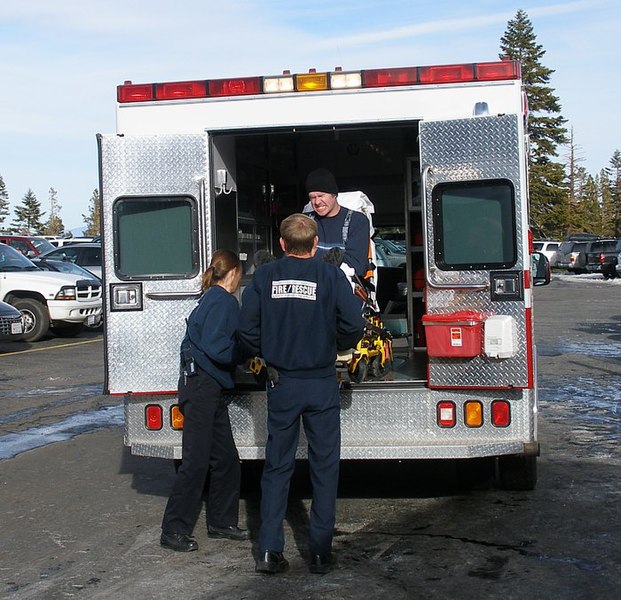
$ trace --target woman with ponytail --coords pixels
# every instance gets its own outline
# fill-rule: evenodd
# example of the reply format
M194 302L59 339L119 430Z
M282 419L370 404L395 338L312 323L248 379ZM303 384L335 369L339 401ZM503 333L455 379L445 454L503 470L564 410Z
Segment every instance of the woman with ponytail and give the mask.
M191 535L200 511L204 486L209 476L209 491L207 503L208 536L238 540L248 539L247 531L237 527L240 483L240 466L238 454L232 434L227 406L221 394L222 389L234 388L234 368L243 359L237 340L239 305L234 295L238 288L242 274L240 260L232 251L216 250L202 278L202 297L187 321L186 335L181 345L181 372L179 382L179 406L184 418L182 448L182 459L163 518L160 542L163 547L178 551L195 551L199 547Z

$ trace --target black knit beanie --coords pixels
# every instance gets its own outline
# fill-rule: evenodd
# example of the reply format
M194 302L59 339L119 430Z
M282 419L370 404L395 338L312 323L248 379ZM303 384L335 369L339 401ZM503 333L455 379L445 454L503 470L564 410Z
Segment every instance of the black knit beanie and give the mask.
M319 168L308 174L306 181L306 193L315 192L321 192L333 194L338 194L338 187L335 179L331 172L324 168Z

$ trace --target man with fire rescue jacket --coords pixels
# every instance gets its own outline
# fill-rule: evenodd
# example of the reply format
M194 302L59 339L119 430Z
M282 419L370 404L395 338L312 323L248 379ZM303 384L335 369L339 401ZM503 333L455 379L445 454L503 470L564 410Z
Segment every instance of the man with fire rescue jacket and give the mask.
M351 210L340 206L338 202L338 186L332 173L323 167L309 173L306 180L306 190L312 210L309 214L317 223L318 229L318 255L322 256L332 248L339 248L344 251L343 262L354 270L355 274L362 280L365 276L369 268L369 251L370 229L369 220L362 212Z
M268 386L268 437L264 470L262 476L261 523L259 539L260 556L256 561L256 572L273 573L285 571L289 565L283 555L284 543L283 519L286 511L290 478L293 474L301 417L308 442L308 458L313 489L309 531L310 572L321 574L329 572L334 564L331 548L334 528L340 453L340 398L335 366L336 351L354 347L363 334L365 322L347 279L342 270L315 257L317 242L317 224L307 215L293 214L282 221L280 244L286 256L259 267L242 296L239 331L240 341L252 352L263 357L272 372Z

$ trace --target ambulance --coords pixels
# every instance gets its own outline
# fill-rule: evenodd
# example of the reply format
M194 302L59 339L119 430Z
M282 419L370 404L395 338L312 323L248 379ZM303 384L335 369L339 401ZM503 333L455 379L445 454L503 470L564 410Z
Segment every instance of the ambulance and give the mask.
M502 60L491 62L378 69L321 71L153 83L125 82L117 88L117 132L98 136L105 301L105 393L125 398L125 443L135 455L180 459L183 422L176 398L180 346L186 319L200 296L201 277L215 248L228 248L240 254L244 270L243 286L252 277L258 252L279 254L279 223L305 206L304 180L309 171L324 166L334 173L340 191L362 193L372 203L374 235L398 246L404 257L401 265L377 264L374 272L378 319L392 343L390 362L368 365L365 378L342 378L342 459L453 459L465 468L476 465L506 489L534 489L538 453L536 351L533 336L533 287L550 281L544 258L533 252L528 199L528 109L518 61ZM245 364L238 367L236 388L227 394L234 434L241 460L263 459L266 440L266 389ZM297 457L306 457L306 442L302 435Z

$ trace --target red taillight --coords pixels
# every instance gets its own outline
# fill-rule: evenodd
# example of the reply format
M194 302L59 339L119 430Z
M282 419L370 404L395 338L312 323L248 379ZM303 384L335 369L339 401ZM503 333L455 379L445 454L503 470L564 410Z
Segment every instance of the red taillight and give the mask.
M218 97L225 96L236 96L243 95L258 94L262 92L261 77L248 77L246 78L241 78L214 80L209 81L209 96L214 96Z
M145 409L145 425L148 430L158 430L162 429L163 425L163 411L161 406L157 405L147 405Z
M127 83L117 87L117 101L120 103L137 102L141 102L153 100L155 97L153 84L135 84Z
M408 68L380 69L363 71L363 87L388 87L393 86L410 85L418 83L418 69L415 67Z
M207 85L206 81L189 81L187 82L177 82L156 84L155 89L155 96L157 100L168 100L206 97L207 93Z
M491 403L491 420L493 425L497 427L507 427L511 421L510 406L509 402L502 400L496 400Z
M463 64L461 65L438 66L424 67L420 67L419 72L420 82L425 84L436 83L455 83L472 81L475 79L474 72L474 64Z
M451 401L442 401L437 404L437 421L439 426L443 428L450 428L455 426L456 422L456 410L455 403Z

